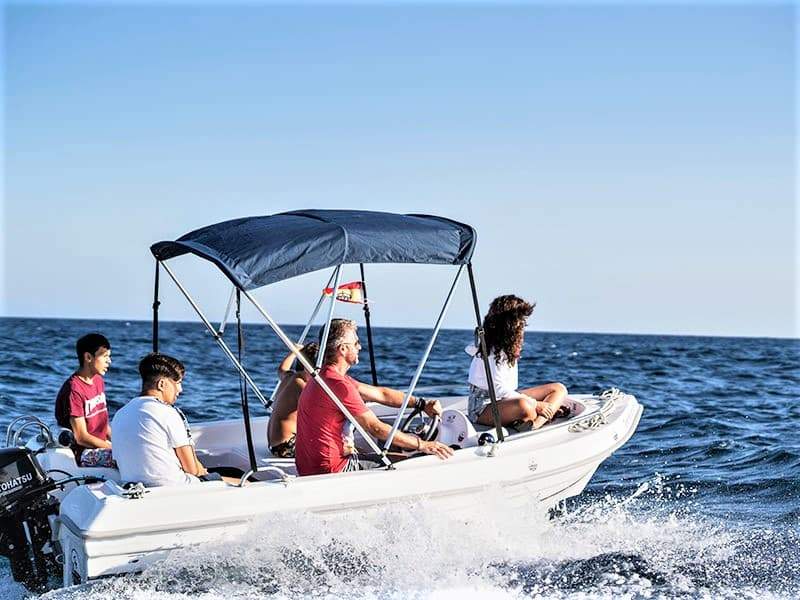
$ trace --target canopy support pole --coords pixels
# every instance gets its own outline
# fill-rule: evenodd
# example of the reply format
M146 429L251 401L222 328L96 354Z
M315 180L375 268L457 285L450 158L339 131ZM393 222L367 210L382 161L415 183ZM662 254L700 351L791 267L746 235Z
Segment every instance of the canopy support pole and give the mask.
M324 289L313 311L311 316L300 337L297 343L302 345L306 338L320 309L321 309L325 296ZM329 288L336 274L336 269L331 274L325 288Z
M247 391L247 384L240 372L240 391L242 410L251 471L257 471L258 467L256 461L252 432ZM239 289L236 287L236 309L237 331L238 358L239 364L243 366L244 343L244 336L241 315L241 301Z
M375 442L356 420L322 378L318 371L294 345L291 340L249 292L243 290L242 292L265 319L268 324L295 357L311 375L325 393L336 405L345 417L364 438L374 452L380 456L384 465L390 469L394 467ZM324 346L320 345L320 355L324 355Z
M152 344L153 352L158 352L159 338L159 326L158 313L160 304L159 297L159 283L160 261L156 260L155 267L154 292L154 298L152 307L153 313L153 319Z
M226 327L227 323L236 294L237 289L236 286L233 286L226 306L225 312L219 326L218 331L219 335L223 334Z
M374 386L378 386L378 379L376 367L370 316L370 310L367 296L367 292L365 276L364 263L359 263L363 295L365 320L366 326L369 356L371 369L372 383Z
M246 380L252 389L266 408L270 405L258 387L230 349L219 334L205 316L199 307L183 286L165 262L160 263L181 292L190 304L222 350L239 372Z
M418 382L436 339L444 318L451 302L454 292L463 272L463 265L461 265L451 286L441 311L434 326L433 333L411 382L411 383L405 394L402 405L400 408L392 426L390 433L384 445L383 453L386 453L390 447L408 405L411 396Z
M338 265L334 273L334 282L328 314L324 328L322 337L319 344L319 350L316 362L316 371L322 367L329 334L330 326L333 315L336 299L336 298L341 276L341 269L342 265Z
M297 342L298 345L302 345L305 340L322 305L326 296L324 289L330 287L335 275L336 271L335 268L330 276L328 281L320 296L308 322ZM280 377L277 383L271 394L269 402L273 403L280 384ZM290 366L291 369L294 365L294 359Z
M488 388L493 419L495 425L498 441L503 442L504 438L497 400L490 368L488 354L485 339L485 333L482 324L474 276L471 262L467 264L470 284L477 325L475 331L475 335L479 350L483 361Z

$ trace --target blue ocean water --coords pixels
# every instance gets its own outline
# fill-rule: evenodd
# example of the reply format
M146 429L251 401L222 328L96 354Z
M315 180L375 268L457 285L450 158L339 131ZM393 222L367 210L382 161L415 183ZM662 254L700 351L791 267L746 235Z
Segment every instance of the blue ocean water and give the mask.
M509 514L502 497L488 492L472 523L456 523L423 507L391 506L332 521L299 514L254 526L251 536L177 554L141 576L105 580L91 587L51 592L48 596L78 598L277 598L302 596L376 598L799 598L800 586L800 340L544 333L528 332L520 368L521 385L558 380L578 394L615 386L636 395L646 410L632 439L600 467L583 495L570 501L554 518L540 512L532 501L530 509ZM23 319L0 319L0 433L17 414L34 414L51 421L54 395L75 364L73 341L88 331L101 331L112 340L112 366L105 380L112 413L138 391L137 360L151 348L149 322ZM161 323L161 350L179 357L188 367L180 403L191 421L239 417L237 375L199 323ZM403 388L408 384L430 333L425 330L380 328L374 332L380 383ZM446 330L441 333L419 385L458 392L470 362L462 348L473 339L470 331ZM262 389L271 390L275 366L286 351L265 325L245 325L246 363ZM0 559L0 598L21 596L21 589L9 579L7 563ZM366 348L353 375L369 380ZM255 401L252 413L261 415L262 407ZM225 336L235 346L232 329ZM301 328L287 328L296 337Z

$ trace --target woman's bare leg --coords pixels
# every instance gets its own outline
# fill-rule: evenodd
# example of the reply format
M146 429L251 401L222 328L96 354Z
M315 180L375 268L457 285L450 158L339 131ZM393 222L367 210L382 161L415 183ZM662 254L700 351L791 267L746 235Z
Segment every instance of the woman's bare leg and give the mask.
M514 398L516 399L502 400L497 402L500 415L501 425L505 426L517 420L529 421L534 422L537 417L535 402L528 398ZM487 406L477 418L477 422L484 425L494 425L491 407Z
M526 389L520 392L537 400L537 415L533 421L533 428L538 429L553 417L562 404L568 392L566 387L563 384L556 382L546 384Z

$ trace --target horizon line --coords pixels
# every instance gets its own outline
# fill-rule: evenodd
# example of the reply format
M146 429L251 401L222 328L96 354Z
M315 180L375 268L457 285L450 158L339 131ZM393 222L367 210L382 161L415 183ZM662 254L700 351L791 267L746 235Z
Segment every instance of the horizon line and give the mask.
M602 335L625 336L674 337L720 338L727 339L754 339L800 341L800 337L784 336L720 334L680 333L659 333L568 331L537 329L526 329L525 332L536 333L562 334L573 335ZM152 323L152 320L142 319L110 318L93 319L89 317L43 317L8 315L2 315L0 319L16 319L39 320L45 321L52 320L85 321L90 320L108 321L126 323ZM393 325L373 326L373 329L419 329L428 330L433 328L428 327ZM201 323L195 320L159 319L159 323ZM442 327L441 330L456 331L473 331L474 328L458 327ZM269 328L268 323L261 321L242 321L242 325L262 325ZM281 327L305 327L305 324L281 323ZM236 322L232 319L229 323Z

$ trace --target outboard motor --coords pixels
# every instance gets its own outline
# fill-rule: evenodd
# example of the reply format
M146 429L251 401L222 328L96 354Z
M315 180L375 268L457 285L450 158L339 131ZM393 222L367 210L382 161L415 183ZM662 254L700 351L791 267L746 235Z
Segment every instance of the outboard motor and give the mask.
M47 494L58 485L44 473L33 452L27 448L0 448L0 554L9 558L13 578L35 592L46 589L49 577L61 571L51 537L50 516L58 514L58 501Z

